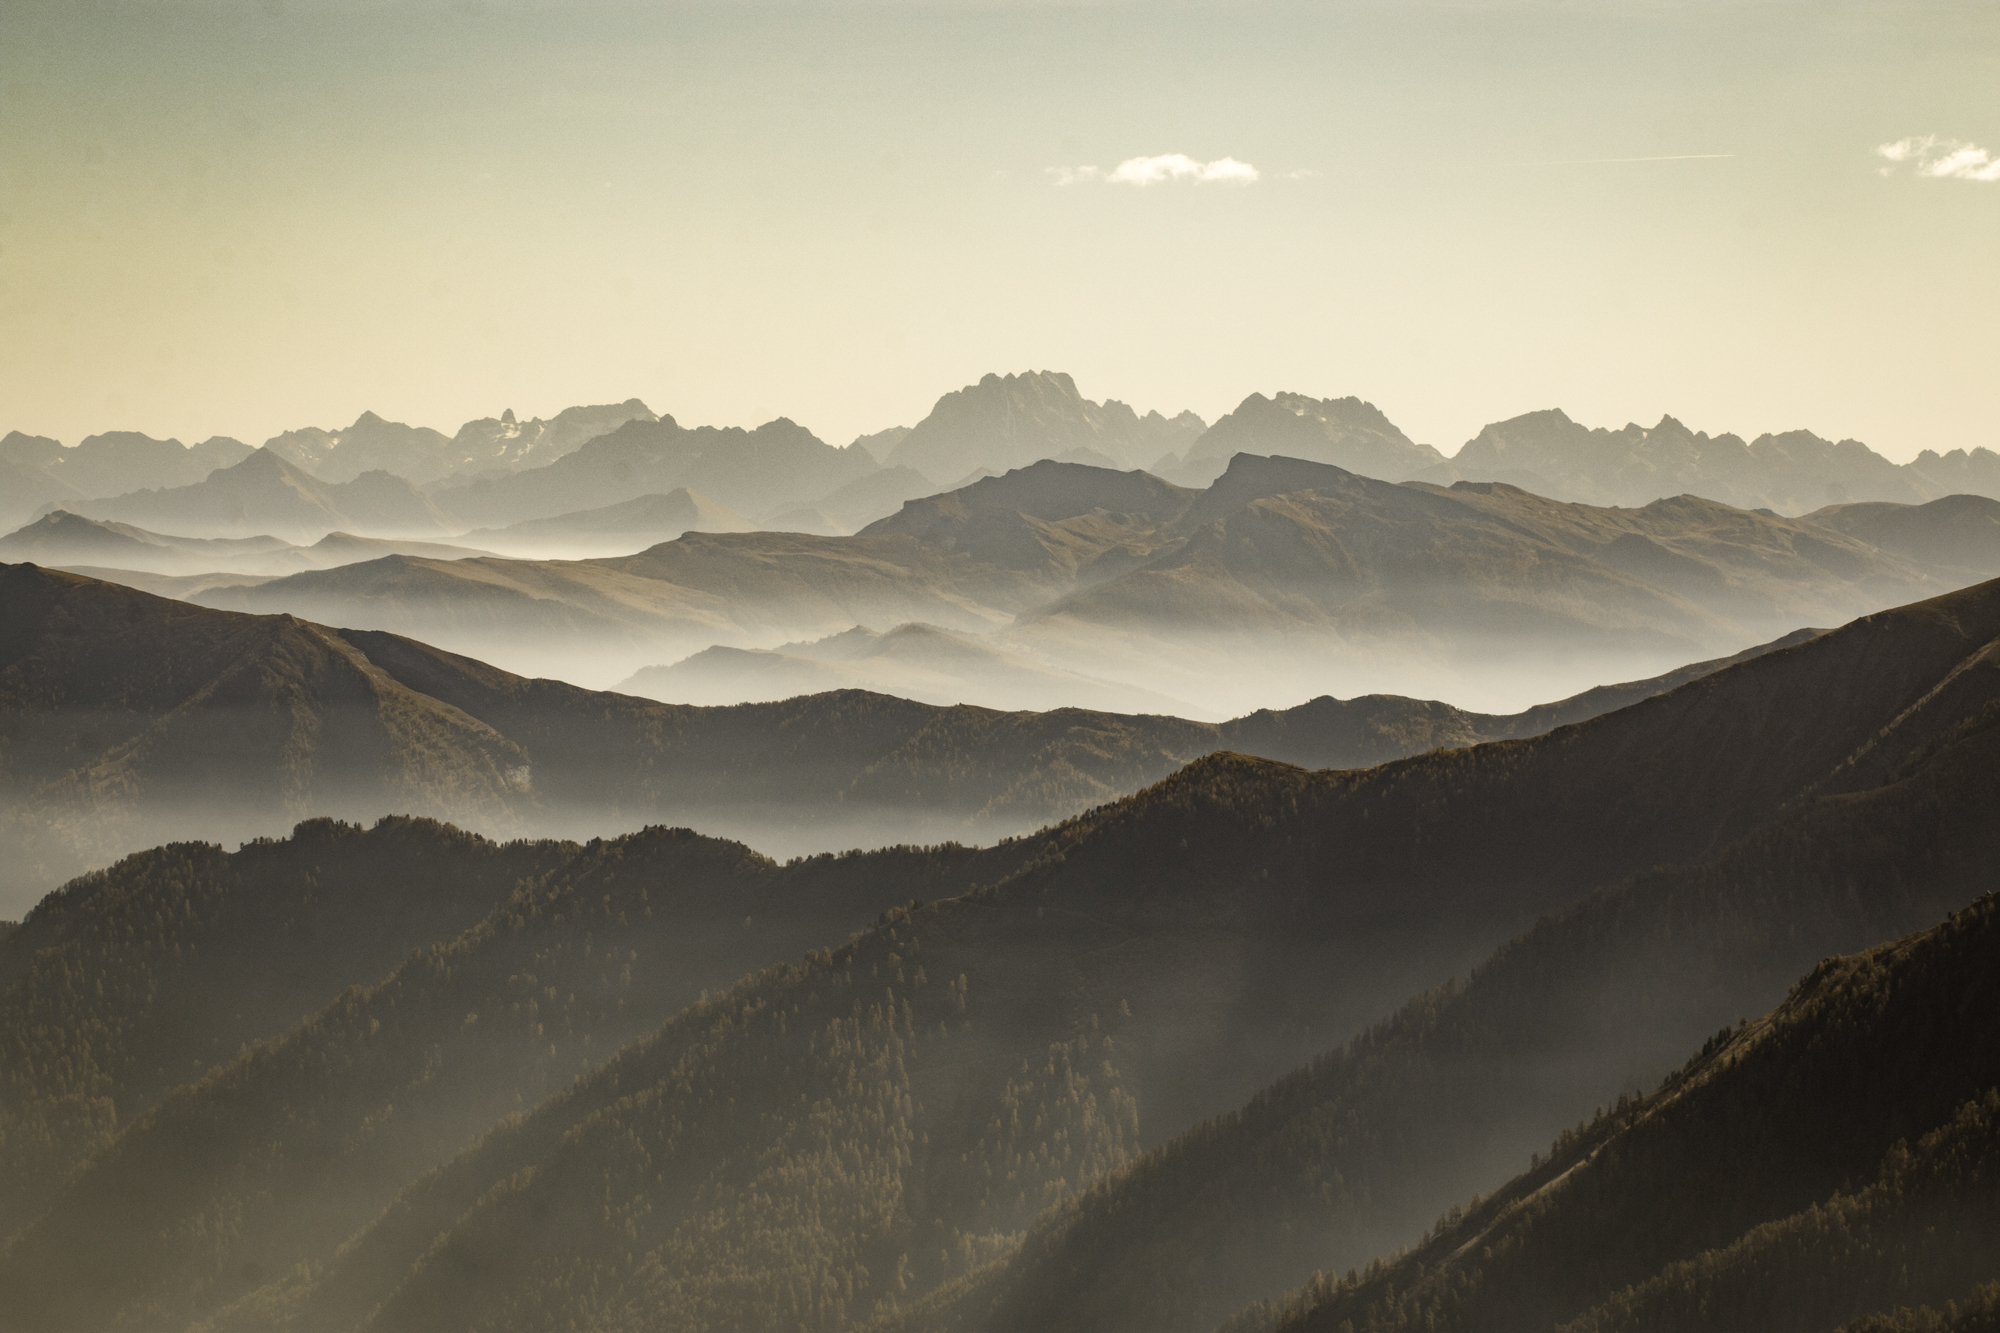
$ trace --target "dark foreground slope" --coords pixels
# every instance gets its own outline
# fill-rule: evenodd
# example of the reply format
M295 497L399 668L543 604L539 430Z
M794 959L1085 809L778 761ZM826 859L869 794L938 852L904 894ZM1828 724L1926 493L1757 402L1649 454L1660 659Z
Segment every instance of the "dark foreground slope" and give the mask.
M1990 731L2000 587L1985 587L1866 620L1547 737L1422 756L1361 773L1316 773L1224 755L1018 848L1034 861L970 893L892 913L848 944L770 968L676 1016L427 1174L337 1249L331 1223L368 1212L366 1193L328 1198L324 1163L357 1137L376 1141L350 1176L374 1190L423 1157L373 1130L415 1076L373 1042L414 1013L413 1048L439 1048L446 1069L495 1022L510 1042L554 1040L550 1004L615 1012L633 910L669 876L581 880L546 913L515 906L403 980L328 1011L281 1046L248 1054L122 1134L13 1246L0 1287L46 1327L168 1326L226 1306L223 1325L246 1328L842 1327L904 1308L1012 1253L1038 1215L1380 1014L1550 912L1656 865L1700 862L1781 832L1790 812L1929 784L1949 830L1988 765L1950 766ZM1765 933L1803 949L1905 923L1964 893L1951 842L1893 892L1827 893L1816 878L1768 895L1786 911L1670 894L1649 930L1742 919L1744 943L1709 949L1713 973L1729 978ZM1492 1149L1556 1124L1525 1070L1467 1113L1427 1189L1462 1198L1492 1167ZM475 1073L443 1078L439 1105L492 1114L514 1090ZM1365 1188L1333 1224L1369 1237L1400 1220L1403 1202ZM549 1078L504 1042L491 1071L521 1071L524 1109ZM1858 836L1906 849L1920 832L1853 820ZM1559 1087L1569 1100L1616 1093L1587 1069ZM433 1113L418 1089L414 1120L460 1126L477 1116ZM1499 1072L1476 1027L1453 1046ZM1697 985L1674 1022L1710 1025ZM296 1126L370 1126L314 1144ZM1628 912L1608 897L1601 930L1617 940ZM350 1102L347 1069L387 1073ZM943 893L983 879L961 869L934 877ZM540 978L558 954L576 969L552 984ZM770 882L782 894L805 869L784 868Z
M1991 642L1948 675L1933 699L1865 746L1826 783L1720 852L1681 869L1644 871L1548 919L1474 971L1469 979L1415 1000L1388 1023L1277 1083L1240 1111L1204 1125L1037 1220L1016 1254L932 1300L898 1324L908 1330L1208 1330L1248 1301L1274 1295L1315 1269L1356 1266L1412 1237L1448 1205L1503 1179L1552 1128L1642 1087L1715 1027L1767 1007L1812 961L1912 929L1994 885L1990 851L2000 834L1988 776L2000 758L2000 674Z
M1871 1313L1967 1298L2000 1274L2000 1030L1986 1019L2000 1003L2000 899L1989 896L1931 930L1861 954L1822 961L1767 1018L1722 1031L1652 1095L1624 1102L1559 1137L1547 1161L1447 1219L1412 1252L1359 1278L1319 1282L1288 1310L1237 1324L1295 1330L1658 1330L1820 1330Z
M1442 746L1531 733L1610 709L1714 668L1713 662L1509 717L1489 717L1430 702L1389 697L1319 701L1222 724L1090 712L1006 713L966 706L940 707L855 690L726 709L679 706L521 677L387 633L329 629L287 616L255 617L194 606L24 564L0 570L0 911L122 853L163 841L273 834L312 814L371 819L387 811L437 816L496 835L596 836L666 821L739 837L779 853L844 845L998 837L1027 831L1128 793L1215 749L1237 749L1315 767L1355 767Z
M62 990L78 958L46 958L9 988L9 1037L40 1043L15 1082L55 1103L61 1078L97 1054L91 1081L126 1102L120 1125L102 1124L93 1161L64 1154L68 1188L11 1249L0 1312L16 1327L91 1325L112 1311L146 1326L177 1326L189 1312L330 1249L382 1210L399 1188L494 1123L552 1095L621 1046L772 956L785 956L873 921L889 896L959 892L1020 863L1022 852L935 848L825 857L783 868L737 844L659 828L610 843L495 846L435 825L385 825L367 833L344 825L302 826L296 838L225 857L212 849L176 849L204 861L181 875L204 912L203 930L165 933L136 922L136 947L86 960L120 986L94 1002ZM130 991L153 980L145 964L172 945L228 968L247 944L291 960L329 904L358 918L355 940L328 953L357 982L339 995L317 982L329 963L313 961L277 995L256 966L165 989L166 1015L194 1026L181 1040L245 1038L254 1044L161 1098L165 1080L78 1037L77 1025L137 1041L163 1025L161 1009L134 1005ZM73 890L131 898L156 885L138 859ZM374 898L326 871L328 841L379 876ZM240 883L242 862L281 865L296 886ZM33 1219L47 1192L22 1187L7 1220L13 1230ZM440 897L429 915L401 912L403 931L377 898L428 900ZM71 1024L30 1025L26 1013L65 1002ZM444 896L468 876L488 893L461 903ZM532 879L479 870L499 858L509 872L540 862ZM311 995L318 1011L295 1023L294 995Z
M721 1008L683 1019L415 1189L337 1265L326 1289L371 1292L343 1308L305 1304L338 1326L396 1284L372 1328L539 1327L581 1307L604 1327L838 1326L972 1271L1036 1210L1192 1111L1190 1088L1219 1089L1285 1035L1352 1019L1335 1011L1422 969L1404 931L1421 916L1436 948L1468 919L1567 892L1614 865L1683 859L1725 808L1757 825L1808 788L1875 787L1877 772L1829 749L1828 716L1845 729L1930 639L1940 674L1905 697L1903 727L1861 724L1878 739L1863 764L1905 762L1993 703L1994 589L1955 604L1931 604L1730 670L1627 711L1532 742L1409 760L1366 774L1317 778L1215 759L1061 837L1046 859L993 891L911 915L836 954L746 982ZM1967 894L1950 873L1856 911L1806 891L1826 937L1862 938ZM1663 783L1638 807L1566 784L1643 751ZM1799 731L1790 710L1840 674L1858 690ZM1773 765L1741 784L1728 775L1754 735ZM1986 764L1940 775L1962 806ZM1781 798L1763 797L1808 765L1825 767ZM1783 904L1759 917L1765 929L1785 931ZM1210 1216L1211 1245L1241 1217ZM1502 1114L1531 1122L1517 1088ZM964 978L939 994L928 977Z
M246 1045L277 1034L319 1009L348 986L384 975L417 948L454 936L487 915L518 881L538 877L576 852L575 846L548 842L496 845L430 821L393 819L369 832L323 820L302 824L288 841L252 843L233 855L207 844L180 843L141 853L52 893L0 942L0 1238L24 1226L71 1171L176 1087L234 1060Z

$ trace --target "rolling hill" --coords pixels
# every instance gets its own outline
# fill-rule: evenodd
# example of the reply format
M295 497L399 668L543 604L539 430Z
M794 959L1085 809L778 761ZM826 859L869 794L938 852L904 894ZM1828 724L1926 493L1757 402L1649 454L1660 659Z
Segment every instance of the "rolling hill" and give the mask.
M386 819L370 832L322 819L301 824L285 841L259 840L230 855L211 845L183 842L140 853L48 896L0 946L0 1145L0 1238L19 1230L73 1169L176 1087L234 1060L245 1046L277 1035L324 1007L357 979L385 976L416 950L468 929L500 903L518 881L536 878L576 853L568 843L495 845L426 820Z

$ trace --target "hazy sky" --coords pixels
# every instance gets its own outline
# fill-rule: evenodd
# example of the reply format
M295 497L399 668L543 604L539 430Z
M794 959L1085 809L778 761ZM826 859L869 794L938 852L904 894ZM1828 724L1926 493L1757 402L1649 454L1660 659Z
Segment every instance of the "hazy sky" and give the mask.
M749 424L787 414L831 441L921 417L937 396L990 370L1067 369L1087 395L1213 418L1253 391L1365 396L1416 437L1452 451L1487 421L1550 405L1605 426L1672 413L1698 429L1858 436L1898 460L1924 447L2000 447L2000 166L2000 57L2000 4L1601 3L1139 4L202 3L0 0L0 425L74 440L104 428L261 440L292 425L343 425L365 409L451 431L465 418L638 396L687 424Z

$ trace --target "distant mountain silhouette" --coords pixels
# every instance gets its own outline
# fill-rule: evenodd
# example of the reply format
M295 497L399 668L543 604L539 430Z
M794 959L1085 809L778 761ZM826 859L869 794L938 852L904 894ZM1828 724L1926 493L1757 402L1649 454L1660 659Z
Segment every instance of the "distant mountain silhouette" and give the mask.
M1058 459L1082 449L1100 457L1083 460L1110 467L1145 467L1164 454L1183 450L1205 427L1200 418L1187 411L1170 420L1153 411L1142 418L1122 402L1098 403L1082 398L1069 374L1032 371L1006 376L987 374L977 383L941 397L931 412L895 445L884 461L913 468L931 477L953 478L982 466L998 471L1024 467L1041 459Z
M856 437L848 447L861 447L879 463L885 461L893 450L910 432L911 427L897 426Z
M26 520L48 507L78 504L85 498L74 488L31 463L19 461L0 453L0 524L11 526ZM9 441L28 438L16 433L7 437Z
M443 485L433 492L436 502L469 525L497 526L619 503L639 494L694 490L735 511L759 513L810 501L878 468L870 454L830 447L801 426L782 418L749 431L738 428L683 428L669 415L652 420L634 419L549 464L495 479Z
M853 448L836 451L782 418L753 431L681 427L639 401L569 408L547 420L518 421L512 412L465 423L453 436L364 414L343 430L304 428L273 437L265 446L323 482L346 482L378 469L440 492L461 527L492 527L618 503L639 494L690 488L760 522L816 509L831 528L850 532L888 514L890 500L908 499L1044 460L1123 470L1143 466L1177 485L1206 486L1240 453L1298 457L1385 481L1501 482L1558 500L1637 508L1680 493L1790 515L1859 502L1922 503L1958 493L2000 498L2000 455L1990 449L1924 450L1908 464L1895 465L1856 440L1829 441L1803 429L1744 439L1695 431L1668 415L1652 427L1587 428L1554 408L1491 423L1452 456L1412 440L1374 405L1355 396L1321 399L1297 392L1253 393L1211 426L1189 411L1172 418L1083 398L1067 373L992 374L941 398L922 422L858 437ZM21 478L0 501L0 523L19 523L47 505L188 485L243 459L249 447L220 437L189 449L126 431L93 436L76 449L15 431L0 441L0 475ZM909 479L833 496L883 466L909 469L939 483L921 491ZM576 466L544 475L543 470L591 443L640 427ZM519 472L537 480L493 488Z
M1771 985L1786 962L1936 921L1990 878L1998 582L1874 616L1549 735L1320 774L1224 753L1040 835L983 852L899 850L774 867L716 840L662 829L598 844L514 893L483 921L167 1097L79 1167L8 1248L0 1294L13 1323L60 1330L131 1322L389 1331L548 1327L610 1308L624 1327L1178 1328L1239 1287L1246 1252L1265 1283L1332 1242L1367 1243L1439 1198L1466 1200L1520 1144L1543 1144L1594 1098L1606 1117L1558 1139L1555 1162L1452 1218L1411 1257L1357 1277L1356 1300L1409 1292L1439 1269L1491 1278L1433 1285L1416 1311L1465 1327L1503 1327L1510 1292L1556 1320L1831 1195L1991 1086L1991 1026L1953 1020L1990 1008L1989 919L1969 914L1906 952L1822 970L1786 1015L1714 1043L1658 1095L1615 1105L1663 1050ZM658 1021L773 911L814 947ZM67 1002L127 1024L50 956L19 1004ZM399 678L456 671L476 704L482 677L412 645L380 645ZM990 1304L1043 1254L1061 1284L1041 1306ZM109 912L101 936L181 942L187 910L153 923ZM828 927L872 894L911 897L844 941ZM1159 1236L1107 1267L1071 1240ZM549 685L492 681L494 708L523 708ZM42 1078L59 1089L68 1029L48 1028ZM1968 1254L1991 1265L1991 1249L1933 1246L1934 1272ZM1927 1258L1877 1232L1887 1264ZM1650 1125L1624 1152L1596 1153L1625 1127ZM1470 982L1426 988L1490 954ZM1388 1025L1368 1026L1412 992L1423 995ZM1272 1086L1305 1053L1334 1052Z
M454 474L468 478L496 472L514 472L542 466L568 454L591 439L607 433L632 420L656 421L659 417L638 398L630 398L622 403L568 407L551 418L518 422L510 409L499 418L487 418L465 423L453 438Z
M238 463L253 451L239 442L219 436L187 448L177 440L157 440L136 432L109 432L87 438L74 448L64 448L56 440L10 432L0 446L0 524L15 525L51 503L64 506L144 488L168 488L197 483L214 470Z
M456 476L472 477L484 473L502 474L546 464L573 451L584 442L633 420L653 421L657 417L637 398L622 404L570 407L549 420L517 421L510 409L502 417L466 422L452 438L434 429L386 421L372 412L364 412L351 427L336 431L310 428L288 431L267 441L265 447L325 482L350 482L366 471L384 470L421 485Z
M908 501L939 493L942 488L914 468L894 466L855 479L818 498L806 507L820 514L843 534L855 532L880 519L895 513ZM783 510L766 516L763 527L780 528L778 520Z
M1179 459L1161 459L1162 473L1190 485L1204 485L1223 473L1236 454L1276 455L1329 464L1366 476L1394 482L1423 477L1446 461L1432 446L1415 444L1372 404L1356 398L1317 400L1296 393L1279 393L1273 399L1254 393L1193 441Z
M1504 481L1555 498L1602 505L1640 506L1667 495L1689 492L1736 506L1798 514L1853 500L1917 504L1955 492L2000 496L2000 456L1984 449L1942 456L1927 450L1910 464L1895 465L1855 440L1831 442L1802 430L1763 435L1748 444L1735 435L1708 436L1666 415L1651 430L1630 424L1618 431L1581 426L1553 408L1489 425L1459 450L1436 480L1466 479Z
M754 530L756 525L743 516L697 492L681 488L668 493L644 495L599 508L518 522L501 528L482 528L464 534L462 540L514 554L558 555L563 557L630 554L691 531L733 532Z
M520 747L467 715L399 685L335 632L288 617L229 616L110 584L22 565L0 568L0 684L10 735L4 754L6 870L9 895L68 876L105 851L163 841L198 825L254 833L310 813L381 813L386 809L416 809L478 821L503 817L525 798L527 759Z
M1086 465L1045 460L995 477L984 478L960 490L908 501L898 512L867 527L862 536L908 535L931 547L983 565L1076 577L1103 560L1126 564L1164 544L1167 528L1195 502L1196 494L1141 471L1123 472Z
M492 554L478 549L418 541L361 537L334 531L309 546L294 545L270 536L235 538L188 538L153 532L127 524L89 518L55 509L27 526L0 538L0 558L63 567L98 567L130 572L175 575L234 572L274 577L307 569L321 569L396 554L452 559Z
M366 535L409 537L445 536L462 526L403 478L373 470L339 485L320 481L272 451L258 450L231 466L215 470L198 483L165 489L139 490L76 506L83 515L165 531L191 532L211 536L277 535L291 541L312 542L334 529Z
M74 448L45 449L52 441L36 440L33 455L44 470L86 498L102 498L138 489L168 488L196 483L216 469L237 465L253 452L249 446L227 437L214 437L189 447L174 439L158 440L138 432L115 431L87 437ZM26 438L12 435L0 443L0 454L7 454L7 442Z
M50 565L89 563L131 567L162 572L190 572L227 567L241 559L268 555L288 549L289 544L270 536L228 539L175 537L112 521L91 519L58 509L0 539L0 558Z

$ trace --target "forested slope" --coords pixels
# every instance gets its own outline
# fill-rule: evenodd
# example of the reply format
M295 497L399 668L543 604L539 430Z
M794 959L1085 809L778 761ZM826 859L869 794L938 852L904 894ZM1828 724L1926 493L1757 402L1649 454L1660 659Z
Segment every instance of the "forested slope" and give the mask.
M345 826L304 826L293 842L246 849L232 858L198 847L210 881L230 881L238 861L276 861L283 873L264 893L318 901L327 872L317 844L331 839L371 866L383 894L432 904L423 931L359 964L354 954L369 931L360 927L346 957L297 960L312 972L339 965L357 983L304 1021L226 1023L184 985L161 996L173 1007L121 1018L134 1031L183 1020L205 1039L237 1035L253 1044L166 1097L154 1078L129 1125L7 1255L0 1313L27 1326L93 1325L113 1316L151 1326L170 1323L331 1248L381 1210L398 1189L497 1120L540 1102L710 989L723 987L768 958L792 955L872 921L893 898L956 893L1019 864L1024 850L906 849L812 859L784 869L739 845L664 828L585 846L538 844L501 848L439 826L387 824L367 834ZM260 902L266 921L233 921L233 939L289 964L315 929L309 913ZM64 973L144 985L151 977L116 955ZM44 1005L62 986L36 974L9 989L15 1009ZM49 1065L75 1063L78 1037L42 1029ZM446 891L470 876L489 891L451 916ZM539 871L532 880L480 872L505 858ZM167 944L142 921L129 928L146 956ZM254 993L270 984L253 961L234 985ZM210 966L246 961L212 947L201 952ZM340 908L363 914L372 905L358 894ZM157 887L133 875L136 891Z
M1956 699L1958 723L1940 745L1913 716L1895 748L1912 758L1886 784L1801 802L1714 857L1683 869L1645 871L1545 920L1459 982L1417 999L1386 1024L1263 1091L1242 1110L1203 1125L1037 1220L1017 1254L899 1322L903 1330L1207 1330L1243 1304L1297 1282L1316 1267L1347 1268L1389 1251L1466 1193L1502 1179L1548 1131L1625 1091L1637 1091L1716 1026L1764 1009L1814 960L1917 928L1993 885L1990 848L2000 842L2000 814L1986 778L2000 760L2000 675L1990 648L1953 675L1982 689L1980 699Z
M0 938L0 1238L18 1231L71 1170L153 1106L166 1091L236 1059L244 1045L281 1033L357 982L379 980L415 949L457 934L485 916L519 881L541 875L577 850L560 843L495 844L425 820L391 819L368 831L323 820L302 824L288 841L254 843L231 855L210 844L176 844L135 855L47 896L17 929Z
M1989 896L1928 931L1860 954L1823 960L1768 1017L1723 1031L1651 1095L1626 1101L1559 1137L1548 1160L1443 1223L1408 1255L1354 1277L1318 1282L1292 1309L1236 1324L1290 1330L1490 1329L1647 1330L1824 1329L1874 1312L1972 1297L2000 1271L2000 1038L1987 1018L2000 1002L2000 899Z
M384 1329L846 1325L895 1311L1007 1254L1037 1215L1316 1048L1325 1048L1453 964L1600 884L1752 839L1804 797L1853 802L1881 785L1864 764L1888 764L1922 809L1965 796L1948 766L1986 736L1999 591L1987 588L1901 610L1722 671L1630 709L1540 738L1418 757L1363 773L1315 773L1221 755L1021 848L1036 859L987 888L891 915L847 945L766 970L685 1012L421 1179L339 1250L307 1215L317 1196L273 1187L264 1222L195 1265L149 1260L154 1235L217 1235L194 1219L229 1217L272 1178L253 1173L207 1199L215 1169L178 1177L189 1150L165 1112L214 1124L258 1061L248 1057L122 1139L11 1254L5 1277L55 1328L158 1321L235 1299L227 1326ZM1777 885L1761 915L1724 895L1708 966L1726 981L1795 928L1805 947L1898 924L1953 892L1951 843L1935 876L1850 900ZM1458 1198L1498 1145L1548 1126L1519 1090L1563 1066L1560 1043L1542 1068L1525 1061L1487 1119L1459 1123L1429 1188ZM1676 933L1731 871L1658 896L1651 924L1615 928L1652 897L1610 898L1567 929L1629 941ZM281 1100L238 1124L236 1160L289 1159ZM1364 1171L1348 1229L1364 1237L1402 1217ZM1514 1052L1475 1023L1442 1039L1496 1071ZM131 1276L121 1285L55 1281L52 1275L96 1260ZM1538 1002L1558 1016L1592 986L1590 973ZM453 998L434 1008L441 1027L493 1016ZM1579 1069L1551 1086L1587 1096L1601 1070ZM1813 844L1820 831L1772 827L1782 849ZM509 1026L532 1022L526 993L506 996ZM1595 954L1599 979L1631 956L1612 947ZM257 1287L293 1254L306 1266ZM347 1032L364 1028L360 1011L327 1022Z

